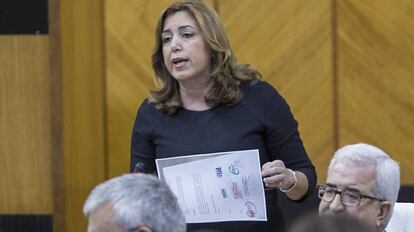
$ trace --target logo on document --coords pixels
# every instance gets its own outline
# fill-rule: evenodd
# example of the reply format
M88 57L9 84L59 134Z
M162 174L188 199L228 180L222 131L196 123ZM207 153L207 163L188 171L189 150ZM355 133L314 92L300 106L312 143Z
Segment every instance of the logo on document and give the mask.
M237 175L241 172L239 170L235 165L231 164L229 167L229 170L232 174Z
M223 198L228 198L228 196L226 190L222 188L221 191Z
M237 183L236 182L232 182L232 190L234 199L243 199L242 193Z
M246 196L250 196L249 187L249 177L243 177L242 180L244 195Z
M247 209L246 213L249 218L253 218L255 217L257 213L257 209L255 204L253 202L249 201L248 200L245 204L245 205L247 208Z
M221 167L216 167L215 170L217 178L221 178L223 176L223 172Z

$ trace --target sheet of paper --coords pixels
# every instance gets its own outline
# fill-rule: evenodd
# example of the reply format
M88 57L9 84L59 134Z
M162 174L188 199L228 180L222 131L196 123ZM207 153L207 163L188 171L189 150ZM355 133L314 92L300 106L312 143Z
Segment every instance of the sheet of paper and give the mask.
M176 196L186 218L187 223L216 222L221 221L267 221L264 190L261 174L261 170L258 150L247 150L245 151L239 151L170 158L156 160L160 179L165 181L170 187Z

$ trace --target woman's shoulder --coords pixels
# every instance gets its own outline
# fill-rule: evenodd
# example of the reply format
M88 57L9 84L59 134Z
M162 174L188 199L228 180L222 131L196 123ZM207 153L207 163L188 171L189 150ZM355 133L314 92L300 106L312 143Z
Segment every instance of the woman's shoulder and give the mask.
M268 83L264 81L260 81L255 83L245 83L248 85L244 87L242 102L245 108L265 125L269 128L277 129L278 133L281 135L288 135L292 133L297 127L297 123L294 118L291 112L290 108L288 104L285 100L277 91L273 86Z
M272 85L265 81L248 81L242 84L243 100L248 104L262 105L266 107L269 106L281 104L286 104L286 103L282 96L278 92Z
M138 109L136 120L138 122L143 125L150 127L152 127L159 123L162 118L163 118L165 114L163 113L155 107L155 105L150 102L149 99L145 99L142 103Z
M157 109L155 108L154 103L153 105L147 97L141 104L138 109L139 113L140 112L157 113Z
M250 80L242 82L241 87L243 89L248 90L256 88L266 88L264 89L272 88L274 89L269 83L263 80Z

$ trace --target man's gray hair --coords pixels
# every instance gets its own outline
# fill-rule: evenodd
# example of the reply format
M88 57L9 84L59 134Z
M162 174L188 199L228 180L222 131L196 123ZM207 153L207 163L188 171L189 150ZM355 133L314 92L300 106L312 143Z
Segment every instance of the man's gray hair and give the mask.
M377 197L391 202L392 206L394 205L397 200L400 187L400 171L399 164L382 150L372 145L362 143L345 146L336 151L329 165L329 170L336 163L351 162L360 167L375 167L376 175L375 185L373 190Z
M117 225L121 226L126 231L136 229L141 226L145 226L156 232L182 232L186 231L185 219L179 206L176 198L168 186L152 175L139 173L141 174L126 174L109 180L96 186L89 195L84 205L83 210L84 214L88 216L91 212L103 204L108 203L112 206L114 213L113 222Z

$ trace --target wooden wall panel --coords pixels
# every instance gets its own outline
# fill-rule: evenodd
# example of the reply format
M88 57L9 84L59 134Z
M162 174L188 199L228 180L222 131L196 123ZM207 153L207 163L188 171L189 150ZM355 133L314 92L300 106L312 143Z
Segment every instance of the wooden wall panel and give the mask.
M308 152L316 167L319 175L318 179L324 181L328 161L334 150L333 91L332 62L332 12L330 0L316 1L271 1L228 0L219 2L219 12L228 32L234 50L240 63L250 63L262 73L264 79L277 88L289 103L295 116L299 123L301 135Z
M148 95L149 89L153 88L153 75L150 58L152 49L154 42L154 30L157 18L167 1L151 1L149 0L137 1L132 0L126 1L122 4L115 0L107 0L105 7L106 64L107 102L108 109L107 114L108 138L108 152L109 176L115 176L129 171L130 138L137 108Z
M71 232L86 231L87 220L82 213L82 206L92 188L106 179L105 128L104 120L105 116L103 41L103 1L99 0L92 1L76 0L65 0L60 2L61 22L62 66L63 131L64 165L64 202L65 232Z
M339 141L341 145L363 141L381 147L400 163L402 171L402 184L414 184L414 170L411 166L414 162L414 66L414 23L412 15L414 11L414 2L410 0L380 0L376 1L340 0L338 4L338 61L339 95Z
M60 20L61 16L60 7L61 0L48 0L49 32L49 59L50 81L50 104L52 117L51 124L52 148L52 154L51 161L53 165L52 168L53 190L53 223L52 227L55 232L59 231L64 232L64 224L65 220L64 213L64 170L63 157L64 159L63 148L63 129L62 80L61 33Z
M49 59L49 41L47 36L0 36L0 147L0 168L1 172L0 185L0 214L10 214L14 213L27 214L53 214L53 209L51 147L51 122Z
M108 152L108 173L110 177L118 175L129 171L130 148L130 144L132 129L137 109L144 99L149 96L149 90L154 88L153 73L151 63L151 55L154 44L155 36L155 28L158 18L166 7L174 1L168 0L160 0L156 1L148 0L126 0L121 4L116 0L105 0L105 41L106 72L107 124L108 132L107 136ZM212 5L212 0L207 2Z

